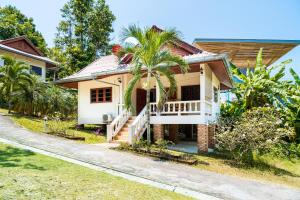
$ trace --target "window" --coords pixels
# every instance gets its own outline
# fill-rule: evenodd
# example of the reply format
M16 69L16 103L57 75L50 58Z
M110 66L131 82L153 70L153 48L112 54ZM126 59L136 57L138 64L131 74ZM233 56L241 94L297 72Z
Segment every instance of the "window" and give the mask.
M35 66L31 66L31 71L29 71L33 74L35 74L41 76L42 74L42 68Z
M219 99L218 90L216 87L213 87L214 95L214 102L216 102L217 103Z
M91 89L90 91L90 95L91 103L99 103L112 102L112 89L111 87L109 88L103 88Z
M4 66L4 60L0 58L0 67Z

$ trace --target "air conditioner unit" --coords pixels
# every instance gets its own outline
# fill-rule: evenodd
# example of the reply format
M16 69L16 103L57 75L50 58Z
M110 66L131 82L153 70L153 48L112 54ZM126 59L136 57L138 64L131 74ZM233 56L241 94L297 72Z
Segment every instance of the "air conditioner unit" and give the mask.
M105 123L109 123L112 122L112 115L110 114L104 114L102 117L102 121Z

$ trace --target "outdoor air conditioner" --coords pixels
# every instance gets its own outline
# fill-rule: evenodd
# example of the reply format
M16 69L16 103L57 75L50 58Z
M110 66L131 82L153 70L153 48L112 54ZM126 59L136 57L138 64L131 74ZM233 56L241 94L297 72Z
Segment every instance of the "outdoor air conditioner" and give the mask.
M102 117L102 121L105 123L110 123L112 120L112 115L110 114L104 114Z

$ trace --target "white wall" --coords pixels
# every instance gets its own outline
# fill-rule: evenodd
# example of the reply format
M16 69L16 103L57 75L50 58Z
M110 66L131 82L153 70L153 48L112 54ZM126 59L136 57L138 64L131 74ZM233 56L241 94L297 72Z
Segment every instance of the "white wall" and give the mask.
M110 114L114 117L116 117L118 112L118 105L120 102L120 97L119 95L120 91L120 87L105 83L95 81L94 79L90 81L79 82L78 87L78 124L99 124L103 123L102 118L104 114ZM97 88L102 88L105 87L112 87L112 102L102 103L90 103L90 89ZM120 85L117 78L123 78L123 75L113 76L99 80Z

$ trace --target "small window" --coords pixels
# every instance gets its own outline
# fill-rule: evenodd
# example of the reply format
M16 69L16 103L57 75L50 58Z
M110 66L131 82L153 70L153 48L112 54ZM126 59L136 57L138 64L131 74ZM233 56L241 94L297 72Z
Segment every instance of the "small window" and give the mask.
M31 66L31 73L34 74L41 76L42 74L42 68L35 66Z
M214 87L213 89L214 93L214 102L218 102L219 98L218 92L218 88Z
M99 103L112 102L112 88L99 88L95 89L91 89L90 91L90 95L91 103Z
M0 67L4 66L4 60L0 58Z

